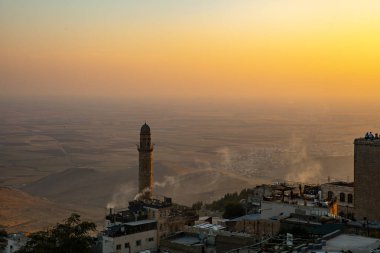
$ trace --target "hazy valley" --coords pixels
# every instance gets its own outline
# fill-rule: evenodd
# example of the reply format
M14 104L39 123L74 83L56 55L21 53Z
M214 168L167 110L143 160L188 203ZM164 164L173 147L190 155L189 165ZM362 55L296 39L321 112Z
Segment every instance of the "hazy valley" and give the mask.
M155 194L171 196L177 203L190 204L198 200L211 201L228 192L233 192L259 183L283 180L309 182L324 182L329 177L342 180L353 180L353 139L367 130L380 129L380 119L373 118L371 113L340 111L330 107L313 107L301 109L291 105L277 106L253 103L249 106L237 105L222 108L212 103L166 104L130 103L64 102L9 101L3 100L0 111L2 122L0 129L0 186L8 188L0 188L1 222L13 230L33 230L61 220L71 211L79 212L86 218L94 220L100 225L107 207L122 207L137 194L137 176L138 154L136 148L139 138L140 127L146 120L152 128L152 139L155 144L154 159ZM46 214L50 219L40 219Z

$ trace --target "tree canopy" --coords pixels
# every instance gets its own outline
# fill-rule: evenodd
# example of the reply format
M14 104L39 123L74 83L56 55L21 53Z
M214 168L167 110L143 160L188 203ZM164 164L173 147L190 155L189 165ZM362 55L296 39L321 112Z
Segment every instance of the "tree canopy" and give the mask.
M7 238L7 233L5 229L0 228L0 251L5 249L5 248L7 244L7 243L6 236Z
M207 209L216 211L219 210L219 211L224 210L227 205L232 203L237 204L243 199L247 199L249 195L253 195L253 190L251 189L243 189L240 193L234 192L236 193L228 193L218 200L213 201L211 204L206 204L206 207Z
M95 223L80 220L80 215L74 213L61 224L57 223L53 228L31 234L30 239L25 246L20 249L17 253L46 253L50 252L63 253L75 253L79 252L84 253L90 252L92 239L89 234L91 231L95 231L96 227Z
M203 204L203 202L202 201L198 201L192 204L192 209L196 210L200 210L202 208Z
M223 218L228 219L239 217L245 215L245 210L242 204L238 203L230 203L225 206L225 210L223 216Z

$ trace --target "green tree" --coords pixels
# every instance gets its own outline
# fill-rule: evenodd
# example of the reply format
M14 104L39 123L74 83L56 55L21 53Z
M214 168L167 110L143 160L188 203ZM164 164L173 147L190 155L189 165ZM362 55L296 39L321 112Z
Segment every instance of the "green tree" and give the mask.
M223 218L228 219L239 217L245 215L245 210L242 204L238 203L230 203L226 205L225 210L223 216Z
M5 248L7 244L7 233L5 229L0 229L0 251L5 249Z
M205 205L207 209L211 210L218 211L224 210L227 205L233 203L237 204L238 202L239 204L242 199L248 199L248 197L254 194L254 190L252 189L243 189L240 193L234 192L236 193L228 193L218 200L213 201L212 203L208 204Z
M19 253L48 253L52 252L63 253L79 253L77 252L85 253L90 252L92 239L89 233L96 230L96 226L93 222L80 221L80 215L74 213L61 224L58 224L51 229L47 229L46 231L40 231L32 234L28 243L17 252Z
M201 201L199 201L192 204L192 209L196 210L200 210L202 208L203 204L203 202Z

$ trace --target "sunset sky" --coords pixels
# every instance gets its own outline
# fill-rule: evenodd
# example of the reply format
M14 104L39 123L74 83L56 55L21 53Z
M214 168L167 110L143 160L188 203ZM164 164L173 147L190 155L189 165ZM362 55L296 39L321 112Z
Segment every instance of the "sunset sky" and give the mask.
M116 97L187 98L191 97L216 98L276 98L309 99L375 99L380 96L380 0L320 0L316 1L294 0L249 0L245 1L231 0L114 1L94 0L84 1L0 0L0 94L4 96L55 96Z

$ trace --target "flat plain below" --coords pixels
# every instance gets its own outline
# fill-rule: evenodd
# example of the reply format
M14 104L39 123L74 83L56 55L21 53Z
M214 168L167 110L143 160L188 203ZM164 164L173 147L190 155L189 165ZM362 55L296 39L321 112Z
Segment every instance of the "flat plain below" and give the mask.
M1 102L0 116L2 120L0 127L0 186L4 187L2 193L8 195L14 190L14 201L0 193L1 202L10 203L18 200L23 193L26 199L37 198L42 201L41 209L63 210L41 224L41 210L34 205L30 220L26 222L20 218L18 222L10 213L20 213L34 201L26 201L14 206L12 211L4 207L0 208L0 216L12 231L20 230L31 231L63 219L69 210L78 212L101 225L106 207L124 207L137 193L138 144L140 126L146 121L152 129L152 140L155 145L154 162L155 194L172 196L175 202L189 205L198 200L209 202L226 194L259 184L286 180L296 182L323 183L329 177L338 180L353 180L353 139L362 135L364 131L380 129L380 119L373 118L370 113L365 113L315 107L306 108L293 105L283 106L256 104L245 106L232 105L222 107L217 104L157 104L79 102L25 101L6 100Z

